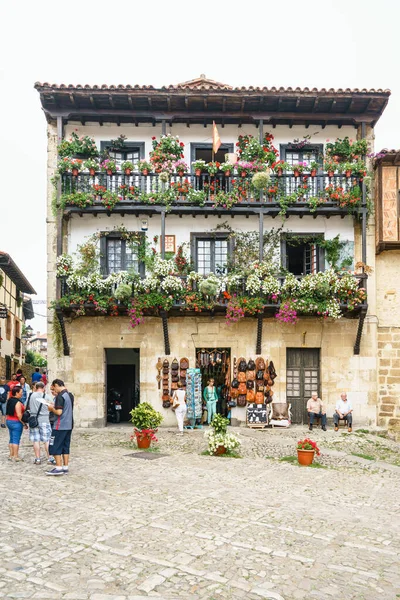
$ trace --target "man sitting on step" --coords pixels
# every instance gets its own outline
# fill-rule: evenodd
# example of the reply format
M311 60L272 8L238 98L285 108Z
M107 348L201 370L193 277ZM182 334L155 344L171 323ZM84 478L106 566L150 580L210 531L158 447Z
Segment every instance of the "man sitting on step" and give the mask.
M324 408L322 401L318 396L317 392L312 392L312 397L308 400L307 405L307 410L309 417L309 429L311 432L313 428L314 418L317 417L321 419L322 429L324 431L326 431L326 411Z
M343 419L347 422L348 428L348 432L352 432L352 411L353 411L351 403L347 399L347 394L342 392L341 399L337 403L335 412L333 416L334 423L334 427L335 431L338 431L338 427L339 419Z

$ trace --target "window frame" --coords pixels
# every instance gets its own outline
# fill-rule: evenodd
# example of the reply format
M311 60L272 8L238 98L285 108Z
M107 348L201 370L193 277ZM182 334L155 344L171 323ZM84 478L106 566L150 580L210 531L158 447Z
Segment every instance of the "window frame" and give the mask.
M280 158L286 162L287 152L298 152L299 154L310 153L315 152L318 156L320 160L316 161L320 163L319 171L322 169L323 165L324 143L318 144L307 144L298 151L289 144L280 144ZM298 160L303 162L303 158Z
M280 261L282 269L285 269L291 272L288 267L287 260L287 241L291 236L302 237L307 238L311 236L320 237L325 240L324 232L299 232L301 233L294 232L288 233L284 232L286 233L281 233L280 248ZM317 246L317 268L316 273L325 271L325 249L320 246ZM304 277L307 273L303 273Z
M190 240L191 258L194 266L194 270L198 273L198 260L197 245L198 241L204 240L208 241L225 240L227 241L227 255L228 259L232 255L234 247L234 241L228 232L196 232L190 234ZM209 274L215 274L215 245L213 245L211 249L211 262L212 268Z
M143 160L145 157L145 141L139 141L137 142L133 141L125 141L123 148L115 151L124 152L124 151L129 152L137 148L139 149L139 160ZM102 153L108 150L113 151L110 147L111 140L106 141L102 140L100 143L100 152Z
M100 243L100 271L103 277L108 277L111 273L108 269L107 239L121 240L121 241L126 243L129 240L125 240L122 234L118 232L101 232ZM138 259L138 275L143 279L145 275L145 266L144 262ZM139 244L145 236L145 232L137 232L139 236ZM123 272L127 269L122 269Z
M212 149L212 143L190 142L190 165L196 160L195 156L196 152L196 149L200 149L205 150ZM227 148L226 153L234 153L234 143L221 143L220 149Z

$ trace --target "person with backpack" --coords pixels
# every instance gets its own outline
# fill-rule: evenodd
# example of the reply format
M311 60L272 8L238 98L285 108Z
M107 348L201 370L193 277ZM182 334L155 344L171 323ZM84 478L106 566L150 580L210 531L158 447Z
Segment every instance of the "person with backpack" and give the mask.
M73 425L73 419L74 397L66 388L63 381L59 379L55 379L52 383L56 395L54 403L50 403L48 406L49 411L53 413L56 417L53 425L52 436L49 443L49 452L55 458L56 464L55 468L46 472L46 475L53 476L60 476L69 473L69 464L70 444Z
M40 451L40 441L44 444L48 462L53 462L49 460L49 442L51 437L52 431L49 419L49 412L47 403L52 403L53 398L45 393L45 387L43 382L39 382L35 384L35 391L30 394L25 410L29 410L31 416L29 422L29 438L33 445L35 457L34 464L38 465L41 464Z
M23 422L22 418L25 408L21 400L22 396L22 388L19 386L14 386L11 391L11 395L7 402L6 411L6 422L9 433L9 447L10 453L9 460L16 462L23 460L18 456L20 441L23 429L29 426Z
M6 379L3 375L0 379L0 402L1 424L1 429L6 427L5 423L6 419L6 404L8 396L10 389L6 382Z

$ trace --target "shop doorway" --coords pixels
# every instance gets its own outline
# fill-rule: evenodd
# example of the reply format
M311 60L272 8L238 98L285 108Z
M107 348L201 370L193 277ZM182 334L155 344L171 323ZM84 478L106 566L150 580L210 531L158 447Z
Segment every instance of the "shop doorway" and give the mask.
M126 422L130 421L130 411L138 405L140 401L140 353L139 349L106 349L106 410L110 408L109 405L113 398L120 396L121 407L120 414L120 422ZM112 420L109 417L108 421Z
M218 394L217 413L227 416L227 399L230 383L231 348L196 348L196 367L201 369L202 383L202 394L210 379L214 379L216 389Z
M320 393L320 348L314 348L307 349L301 348L287 348L287 357L286 386L287 402L291 404L292 420L293 424L304 424L308 422L308 417L306 407L307 402L313 391Z

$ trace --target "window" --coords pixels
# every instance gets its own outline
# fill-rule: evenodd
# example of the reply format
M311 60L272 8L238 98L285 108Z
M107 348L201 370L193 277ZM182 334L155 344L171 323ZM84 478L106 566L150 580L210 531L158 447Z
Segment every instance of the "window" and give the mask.
M6 339L9 340L11 339L12 324L12 320L11 315L9 315L7 316L6 327Z
M322 168L323 160L323 144L313 145L306 145L304 148L297 150L285 144L280 146L280 155L282 159L290 165L300 163L304 163L308 166L313 162L317 162ZM310 196L316 195L318 191L324 187L323 183L317 178L309 178L307 184L310 188ZM293 177L286 178L286 193L290 194L296 190L297 182Z
M295 275L302 275L313 274L324 270L324 250L316 243L319 238L323 239L322 234L283 234L281 238L281 261L282 267L286 269L291 273Z
M131 161L135 167L140 159L144 158L144 142L125 142L124 148L120 150L110 150L110 142L101 141L101 151L107 150L111 159L115 160L117 166L121 168L121 164L125 161Z
M101 236L100 243L100 251L101 271L104 276L122 271L131 271L129 272L144 274L144 265L139 260L139 241L135 242L121 238L121 236L113 234L110 234Z
M204 234L192 234L192 254L195 264L195 268L198 273L205 275L212 273L219 275L226 274L227 270L228 257L231 252L231 243L226 234L215 234L212 236Z
M212 155L212 144L204 143L191 143L191 162L200 159L204 160L206 162L210 162L213 160ZM234 152L234 144L222 144L217 152L214 156L214 161L219 162L225 162L225 154Z

